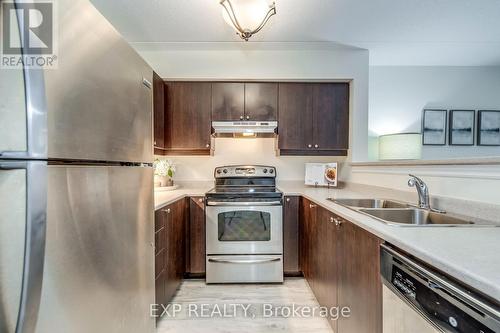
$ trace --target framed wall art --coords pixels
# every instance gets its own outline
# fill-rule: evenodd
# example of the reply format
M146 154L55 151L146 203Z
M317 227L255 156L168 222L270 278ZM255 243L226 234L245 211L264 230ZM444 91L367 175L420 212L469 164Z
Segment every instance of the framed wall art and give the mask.
M422 131L423 133L422 138L422 145L446 145L447 114L447 110L424 109L423 114L423 120Z
M479 110L478 113L478 127L477 144L483 146L500 146L500 111L486 110Z
M469 145L474 145L475 116L475 110L450 110L449 119L449 145L460 145L464 146Z

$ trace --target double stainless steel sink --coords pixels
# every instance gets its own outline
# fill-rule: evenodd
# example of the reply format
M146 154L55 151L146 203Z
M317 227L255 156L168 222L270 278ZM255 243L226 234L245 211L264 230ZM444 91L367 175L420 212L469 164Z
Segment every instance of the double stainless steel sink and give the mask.
M498 226L490 223L474 222L465 218L450 215L443 212L436 212L431 210L423 209L407 203L397 201L380 199L337 199L329 198L331 201L369 216L388 224L400 226L447 226L451 227L466 226Z

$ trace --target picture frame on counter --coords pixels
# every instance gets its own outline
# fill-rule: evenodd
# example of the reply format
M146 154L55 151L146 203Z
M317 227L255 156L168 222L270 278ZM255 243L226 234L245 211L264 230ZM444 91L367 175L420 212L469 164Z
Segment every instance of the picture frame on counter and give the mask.
M422 144L430 146L441 146L446 145L447 129L447 110L439 109L423 109L422 134Z
M449 115L449 144L455 146L473 146L475 138L475 110L450 110Z
M481 146L500 146L500 110L478 110L477 129L477 144Z

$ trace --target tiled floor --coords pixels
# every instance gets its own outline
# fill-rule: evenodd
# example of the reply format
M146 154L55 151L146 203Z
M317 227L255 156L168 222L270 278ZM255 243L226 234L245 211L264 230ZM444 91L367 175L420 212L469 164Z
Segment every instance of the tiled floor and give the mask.
M328 320L319 315L311 316L303 311L304 307L318 310L319 306L311 290L305 280L301 278L288 278L283 285L270 284L252 285L207 285L201 280L185 280L169 308L168 314L159 321L157 333L230 333L237 332L248 333L299 332L332 333ZM295 303L295 315L287 313L292 311ZM285 309L276 311L278 306L285 307Z

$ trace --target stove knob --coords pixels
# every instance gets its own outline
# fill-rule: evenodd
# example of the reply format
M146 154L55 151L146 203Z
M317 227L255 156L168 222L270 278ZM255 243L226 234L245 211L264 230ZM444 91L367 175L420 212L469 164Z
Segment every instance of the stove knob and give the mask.
M263 172L265 175L268 171L268 169L266 168L265 169L264 167Z
M228 170L227 169L223 169L223 173L226 174L228 173Z
M217 174L221 174L222 170L221 172L221 169L217 169L216 173L217 171Z
M269 171L272 175L274 173L274 169L270 169Z

